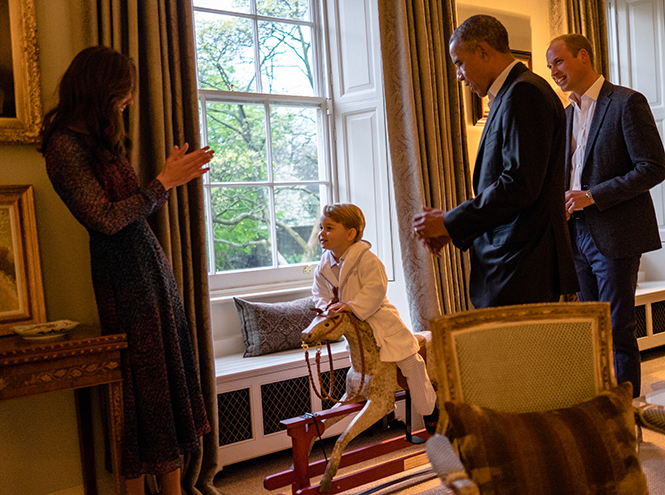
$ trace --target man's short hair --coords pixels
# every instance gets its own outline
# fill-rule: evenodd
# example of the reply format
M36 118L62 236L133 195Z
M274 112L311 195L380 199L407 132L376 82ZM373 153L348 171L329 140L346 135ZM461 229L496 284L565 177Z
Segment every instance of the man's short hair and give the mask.
M489 46L501 53L508 53L510 50L507 30L499 20L494 17L487 15L475 15L465 20L454 32L451 36L448 44L451 45L455 42L460 43L462 48L467 51L473 51L478 44L485 41Z
M573 56L576 59L580 50L583 49L588 53L592 68L594 65L594 53L593 48L589 40L584 35L573 33L571 34L565 34L553 39L550 44L559 41L563 41L567 48Z
M356 205L348 203L336 203L327 205L323 208L323 217L327 217L335 222L340 223L347 229L351 229L352 228L356 230L356 235L354 239L354 243L362 239L366 223L364 215L361 209Z

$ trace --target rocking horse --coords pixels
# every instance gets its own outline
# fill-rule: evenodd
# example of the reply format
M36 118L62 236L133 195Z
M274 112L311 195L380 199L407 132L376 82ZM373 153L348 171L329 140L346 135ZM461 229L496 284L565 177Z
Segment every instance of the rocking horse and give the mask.
M395 363L379 360L379 350L369 324L360 320L351 313L344 312L334 316L318 315L302 333L303 347L307 350L308 345L317 344L317 367L319 385L316 384L315 373L306 357L310 373L310 379L315 392L322 400L333 400L336 404L317 418L306 418L317 427L317 433L321 435L320 426L327 429L353 412L360 411L338 438L326 465L318 491L335 493L404 470L380 471L380 476L366 477L363 481L362 474L356 477L355 484L332 482L341 464L346 465L410 446L411 435L410 428L410 407L407 407L407 434L394 440L390 447L384 446L372 455L371 446L361 455L356 454L353 462L343 462L344 456L353 454L357 451L344 454L344 450L351 440L395 409L395 393L409 388ZM324 340L336 340L344 335L347 339L352 365L346 375L346 392L339 401L332 398L330 392L333 387L334 374L331 375L329 391L325 391L320 380L320 342ZM312 493L304 488L309 486L309 475L315 475L310 464L303 468L303 452L298 453L294 438L294 471L306 470L306 474L295 472L296 481L292 483L294 494ZM426 358L426 348L431 340L429 331L417 335L421 348L421 355ZM317 436L309 434L309 446L300 445L299 450L307 449L304 455L307 459ZM272 483L280 475L285 480L284 472L266 479L265 488L283 486ZM414 439L423 441L430 436L423 430ZM295 419L281 422L288 428L297 420L302 427L302 420Z

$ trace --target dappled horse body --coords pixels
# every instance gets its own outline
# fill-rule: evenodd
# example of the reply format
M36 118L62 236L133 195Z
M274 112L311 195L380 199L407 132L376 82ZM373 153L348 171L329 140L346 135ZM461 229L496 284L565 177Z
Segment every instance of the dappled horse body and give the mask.
M395 392L403 389L398 382L397 365L393 362L382 362L379 358L379 350L370 325L347 311L332 317L321 315L316 317L302 333L302 341L309 345L326 339L333 340L346 336L350 354L351 365L346 378L346 391L342 398L334 405L333 409L345 403L367 402L337 440L320 483L320 492L330 491L332 480L338 469L342 454L348 443L365 430L395 409ZM326 429L343 419L346 416L338 416L325 420Z

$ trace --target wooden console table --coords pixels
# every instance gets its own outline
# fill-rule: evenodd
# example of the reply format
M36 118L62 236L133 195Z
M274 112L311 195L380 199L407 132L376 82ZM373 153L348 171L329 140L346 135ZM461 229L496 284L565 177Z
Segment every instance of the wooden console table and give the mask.
M105 386L112 466L115 486L117 495L125 495L124 479L120 475L123 427L121 360L121 350L127 347L126 334L102 335L100 329L82 324L65 335L54 339L26 340L16 335L0 336L0 400L10 399L43 393L75 389L77 416L85 495L98 495L96 478L89 387L100 385Z

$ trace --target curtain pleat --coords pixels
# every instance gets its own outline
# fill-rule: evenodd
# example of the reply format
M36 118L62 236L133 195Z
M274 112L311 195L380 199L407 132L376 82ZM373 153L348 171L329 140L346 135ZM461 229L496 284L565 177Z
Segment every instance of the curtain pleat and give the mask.
M429 320L436 316L468 309L470 305L467 287L469 256L449 245L440 259L433 259L414 236L411 227L411 218L425 206L448 210L471 196L472 192L463 115L461 89L447 51L448 40L456 26L454 0L379 0L379 13L390 152L393 171L400 243L414 332L429 329Z
M146 183L156 177L173 146L189 143L191 150L200 146L193 16L191 0L98 0L94 2L83 2L85 17L95 24L90 31L96 31L96 38L90 42L110 46L132 57L138 68L138 89L134 106L130 109L129 134L133 142L131 161L142 183ZM186 458L183 470L183 493L191 495L217 495L221 493L212 485L218 463L218 429L213 346L211 333L202 180L198 179L171 191L168 205L150 218L150 223L171 263L187 314L193 346L199 365L201 384L212 432L202 438L202 448L197 456Z
M609 74L609 60L606 18L606 5L604 0L549 0L548 10L550 29L553 38L563 34L574 33L581 34L587 37L593 46L594 51L595 69L607 79Z

